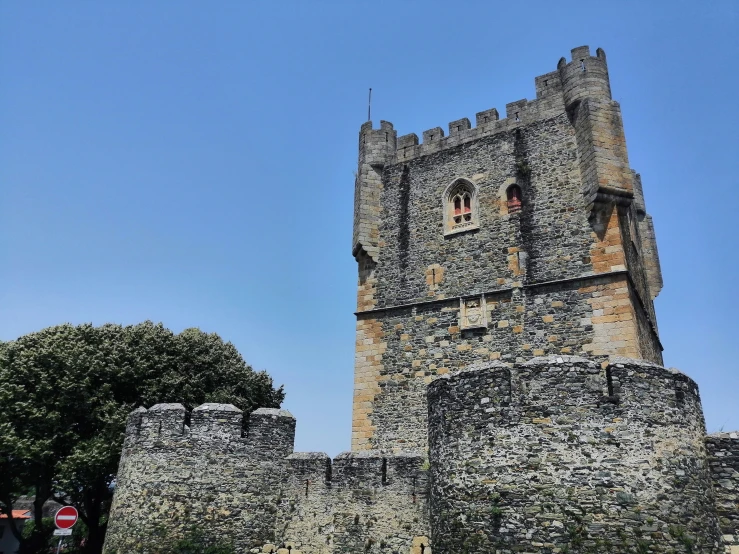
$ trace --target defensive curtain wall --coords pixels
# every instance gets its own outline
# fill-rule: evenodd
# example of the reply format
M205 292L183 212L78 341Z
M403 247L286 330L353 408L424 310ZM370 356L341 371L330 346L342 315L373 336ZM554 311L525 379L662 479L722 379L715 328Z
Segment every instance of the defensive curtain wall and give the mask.
M246 431L242 431L242 412L230 405L204 404L188 414L181 404L159 404L147 410L141 408L130 414L105 547L108 553L152 552L162 539L185 535L193 525L236 545L238 552L284 550L308 553L409 552L429 554L425 453L411 452L388 455L376 451L346 452L332 460L324 453L293 453L295 419L286 410L260 409L251 414Z
M605 52L580 46L553 71L535 79L536 99L508 103L504 119L493 108L477 114L475 128L467 118L450 122L447 136L441 128L399 137L389 121L361 126L352 248L359 269L352 451L331 459L323 453L293 453L295 419L285 410L259 409L247 419L231 405L206 404L189 413L177 403L136 410L129 420L106 542L107 552L144 553L197 525L235 544L238 552L379 553L448 554L701 552L739 554L739 434L723 433L707 437L696 383L683 374L664 368L653 300L663 287L653 225L646 209L640 176L629 165L619 105L612 99Z
M579 357L549 356L510 366L497 361L478 364L436 380L428 388L430 452L385 453L370 450L342 453L333 460L323 453L293 453L295 419L285 410L261 409L251 414L246 431L242 431L242 413L230 405L207 404L193 410L189 418L181 404L168 404L134 411L130 417L106 542L108 553L151 552L163 537L178 536L195 524L236 545L237 552L378 553L435 553L672 552L721 554L739 548L737 496L739 489L739 433L706 436L697 385L685 374L633 359L615 359L606 366Z
M706 443L716 499L716 511L727 554L739 554L739 431L728 433L720 432L708 436Z

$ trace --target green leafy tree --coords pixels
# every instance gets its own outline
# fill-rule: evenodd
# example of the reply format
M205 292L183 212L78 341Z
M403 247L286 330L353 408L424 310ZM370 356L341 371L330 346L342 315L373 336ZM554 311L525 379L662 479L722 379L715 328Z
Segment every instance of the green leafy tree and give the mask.
M63 554L81 554L88 532L87 528L83 522L79 521L72 529L72 535L63 537ZM45 553L55 552L59 543L60 537L51 535L55 527L53 517L44 517L42 521L42 528L41 533L48 538L42 550ZM23 527L21 533L22 537L29 538L38 532L36 521L30 520Z
M76 326L67 324L49 328L0 345L0 511L10 516L11 530L21 543L20 554L34 554L44 551L50 531L42 525L42 506L49 499L76 506L89 532L79 552L86 554L98 554L102 549L127 414L140 405L148 406L163 402L180 402L190 409L204 402L232 403L247 413L259 407L279 407L284 397L283 387L275 388L268 373L252 371L231 343L226 343L217 335L190 328L177 335L159 324L145 322L134 326L107 324L96 328L88 324ZM33 520L38 523L23 537L11 515L12 505L21 494L30 492L33 497Z

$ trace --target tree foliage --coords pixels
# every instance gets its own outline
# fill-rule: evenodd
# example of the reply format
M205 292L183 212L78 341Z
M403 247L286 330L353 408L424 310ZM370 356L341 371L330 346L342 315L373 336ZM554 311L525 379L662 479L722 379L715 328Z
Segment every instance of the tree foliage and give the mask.
M55 526L53 517L44 517L41 524L42 530L38 531L36 522L32 520L27 521L22 529L21 536L27 539L38 533L46 537L47 540L41 552L47 553L56 552L60 537L52 535ZM88 533L88 530L83 521L79 521L72 529L72 535L63 537L63 554L82 554Z
M8 514L19 494L31 490L34 497L33 519L41 523L43 502L51 498L76 506L89 531L83 553L101 552L109 505L122 444L127 414L140 405L148 407L160 402L180 402L190 409L204 402L232 403L247 413L259 407L279 407L284 397L283 387L275 388L268 373L252 371L231 343L226 343L217 335L190 328L176 335L162 325L146 322L131 326L108 324L98 327L87 324L75 326L67 324L48 328L0 345L0 512ZM47 540L41 525L28 537L23 538L11 524L11 529L21 541L21 554L40 552Z

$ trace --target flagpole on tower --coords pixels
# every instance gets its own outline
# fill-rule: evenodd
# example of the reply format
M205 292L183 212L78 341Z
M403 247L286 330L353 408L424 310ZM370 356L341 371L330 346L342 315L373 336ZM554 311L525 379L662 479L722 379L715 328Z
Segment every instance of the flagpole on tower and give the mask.
M368 121L371 121L371 103L372 89L370 86L369 90L368 105Z

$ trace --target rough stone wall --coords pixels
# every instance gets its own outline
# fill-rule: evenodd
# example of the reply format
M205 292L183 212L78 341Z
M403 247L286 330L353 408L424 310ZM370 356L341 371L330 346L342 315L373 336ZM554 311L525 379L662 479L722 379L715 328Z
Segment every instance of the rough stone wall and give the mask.
M422 144L415 134L397 137L392 125L384 121L378 130L366 122L360 132L360 162L356 213L366 214L355 229L355 255L359 263L358 313L352 449L426 447L425 384L452 367L485 359L523 360L553 352L598 357L617 355L663 362L653 306L658 268L653 232L648 223L641 186L629 166L619 107L611 98L605 55L601 49L592 57L587 46L572 50L572 61L561 60L557 70L535 79L537 100L508 103L504 120L495 109L478 113L475 129L466 118L450 122L448 136L438 127L424 132ZM479 227L449 235L444 218L444 194L460 178L474 185ZM489 314L486 324L473 331L460 331L461 303L484 296L488 307L495 304L497 312ZM508 213L505 189L514 184L522 188L522 211ZM371 261L357 246L357 229L372 229Z
M244 549L268 542L274 532L280 492L288 467L285 459L292 448L296 420L286 411L262 408L250 415L250 434L242 438L242 413L231 405L207 404L192 410L190 428L185 426L186 412L181 404L159 404L148 410L136 410L129 419L126 442L117 477L116 491L106 538L106 551L120 553L147 552L164 537L184 536L194 523L219 537L233 540L237 547Z
M706 436L696 384L683 374L641 361L616 359L608 366L578 357L552 356L508 365L499 360L457 368L428 385L430 446L428 459L423 451L388 452L376 450L342 453L333 461L324 453L292 453L295 420L284 410L261 409L251 414L244 437L241 412L230 405L207 404L193 410L189 418L181 404L163 404L131 413L105 547L106 553L149 553L164 540L171 541L196 526L236 545L236 551L311 554L401 553L420 554L441 553L569 552L574 553L679 552L721 553L721 531L727 554L737 549L737 483L739 479L739 434Z
M429 421L431 477L431 524L436 554L508 552L547 553L556 552L686 552L721 553L720 538L705 445L704 421L697 387L686 375L644 362L619 358L604 369L594 361L576 357L552 357L534 359L512 368L494 361L433 382L429 387Z
M387 343L384 337L383 326L379 320L374 318L360 318L357 322L354 381L352 421L352 450L372 449L372 439L378 434L374 416L375 400L380 391L380 373L383 367L382 358L387 349Z
M433 298L449 298L496 290L520 281L523 274L521 264L512 264L509 256L523 252L527 254L526 279L537 282L572 277L592 269L587 260L591 244L591 227L576 177L573 133L567 116L563 113L556 117L486 137L399 164L390 165L384 170L381 200L383 217L380 223L380 252L376 272L378 309L424 301L430 298L426 270L437 263L443 270L443 277L433 290ZM458 177L468 177L479 190L480 230L444 237L443 194L447 186ZM517 213L501 213L501 199L507 186L513 183L521 185L524 199L524 211ZM530 171L529 182L518 176L518 163L524 155ZM567 256L558 255L557 249L566 250Z
M710 434L706 439L706 443L716 499L717 513L725 547L726 554L739 554L739 432Z
M251 413L246 435L242 436L242 413L231 405L206 404L192 411L189 427L185 425L187 413L181 404L166 404L134 411L130 416L105 546L106 553L126 554L151 552L163 540L171 541L186 534L194 526L236 546L236 552L269 551L285 546L303 554L354 554L358 552L385 552L410 553L415 545L428 547L428 517L425 454L409 452L391 455L375 451L341 454L332 462L324 453L293 453L295 419L285 410L261 409Z
M316 554L374 552L396 552L405 554L410 552L414 538L422 539L428 547L427 471L423 467L425 455L408 451L391 457L378 451L367 451L341 454L334 459L333 466L325 454L294 454L288 459L291 466L289 487L284 501L282 513L286 518L281 536L284 541L293 543L302 551Z
M458 299L436 301L372 313L370 317L360 315L358 319L357 354L352 449L371 448L397 451L409 448L427 448L426 386L434 379L479 361L498 360L508 363L520 363L532 357L556 354L576 354L604 360L610 354L634 358L654 358L661 352L644 350L650 342L639 338L639 317L625 271L585 279L503 289L486 295L486 326L467 330L460 328L460 303Z

